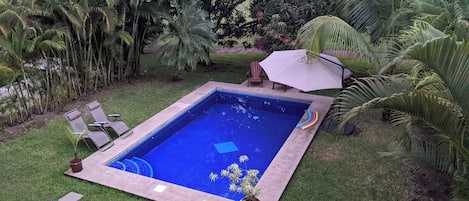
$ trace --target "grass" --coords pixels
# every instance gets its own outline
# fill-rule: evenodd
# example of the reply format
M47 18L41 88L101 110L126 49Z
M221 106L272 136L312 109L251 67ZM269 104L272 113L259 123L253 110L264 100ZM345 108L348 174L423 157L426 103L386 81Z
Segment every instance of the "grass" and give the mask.
M313 142L283 195L281 200L405 200L410 200L411 190L407 185L406 166L393 159L378 157L377 152L383 150L389 142L395 139L395 130L378 120L374 120L372 115L364 115L363 119L357 119L357 124L363 131L359 136L338 138L321 131ZM71 191L77 192L84 195L83 200L146 200L123 192L106 187L69 177L62 173L68 169L68 161L73 158L73 148L64 133L60 131L67 122L60 116L48 122L46 126L40 129L35 129L16 139L0 145L0 200L56 200ZM249 61L263 59L267 55L211 55L215 64L210 67L200 67L198 71L185 73L184 80L177 82L169 81L170 71L167 67L156 65L157 59L148 53L142 60L143 69L146 74L139 83L119 84L90 97L90 101L95 98L102 103L105 110L110 113L120 113L125 121L134 127L174 102L178 99L209 80L237 83L243 82ZM84 144L80 143L78 148L79 156L85 157L91 154Z
M341 136L336 136L323 132L319 132L306 153L285 192L282 199L286 201L292 198L300 200L363 200L411 200L413 189L406 185L410 182L405 165L400 161L388 158L383 158L379 157L378 152L385 151L385 147L392 141L396 139L395 133L399 133L396 129L376 118L381 113L373 112L368 112L353 122L364 131L356 136L347 137Z

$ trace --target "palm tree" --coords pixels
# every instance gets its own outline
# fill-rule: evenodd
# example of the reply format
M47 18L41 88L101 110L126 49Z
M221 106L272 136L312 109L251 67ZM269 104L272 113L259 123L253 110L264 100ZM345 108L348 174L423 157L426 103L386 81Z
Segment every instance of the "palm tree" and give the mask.
M124 44L124 40L120 44L122 51L123 49L122 62L117 64L118 77L121 79L124 77L135 77L140 75L140 59L146 40L160 29L160 14L162 11L162 7L160 1L156 0L116 0L112 1L107 1L109 6L113 7L118 11L120 33L129 33L129 38L133 42L131 43Z
M165 50L159 52L162 63L169 66L174 66L178 71L191 69L195 71L197 63L201 62L209 63L210 59L206 50L211 49L216 38L216 36L213 32L213 25L210 21L206 12L201 9L200 5L194 0L187 1L177 0L172 0L171 4L173 12L164 14L164 18L168 21L168 30L157 39L160 49Z
M57 30L53 29L43 29L37 25L34 21L30 20L30 16L38 12L33 9L20 6L16 6L8 4L4 4L0 7L1 11L0 17L3 23L0 26L1 33L0 36L0 45L7 56L2 58L2 63L12 69L15 69L21 77L17 77L16 87L13 89L18 89L15 93L19 96L10 96L19 98L17 102L21 103L20 112L24 112L28 115L32 112L44 113L46 103L38 97L42 97L41 89L49 87L49 83L42 83L40 79L32 79L35 77L41 77L41 73L37 70L25 68L26 62L34 63L41 58L46 59L50 52L63 50L65 46ZM46 89L46 93L52 93ZM31 108L36 111L30 111Z
M467 32L469 29L469 11L467 8L469 5L469 0L455 0L451 1L441 0L424 0L420 1L415 1L410 4L410 9L414 11L417 19L427 22L437 29L447 34L455 34L458 40L468 40L469 38Z
M18 110L14 112L19 114L19 120L24 121L31 112L28 103L31 98L27 96L31 92L29 88L30 84L29 80L27 78L27 74L24 66L26 59L27 52L31 52L32 46L32 35L34 35L35 29L29 26L25 17L24 16L28 9L21 6L16 7L10 4L2 4L0 7L0 18L3 22L0 26L0 46L5 53L6 51L6 56L0 59L4 66L7 66L11 69L15 70L19 76L15 78L15 87L13 87L16 93L10 97L17 98L16 102L20 105L17 106Z
M466 90L469 86L469 54L467 50L468 42L461 43L450 37L439 37L422 43L418 43L410 47L399 57L399 61L405 61L400 65L411 65L407 68L414 68L421 69L418 77L404 74L372 77L357 79L354 85L340 93L334 106L335 116L346 122L364 110L383 108L393 111L392 122L397 125L404 125L407 129L407 139L393 145L391 152L386 154L405 158L434 167L447 174L452 175L460 182L465 183L469 181L468 169L469 165L469 137L468 133L469 125L469 95ZM416 120L433 129L437 134L429 136L439 143L433 143L413 133L411 127ZM463 192L468 192L468 186L460 185L455 188ZM456 196L466 196L461 194Z
M55 24L60 24L66 28L65 39L67 50L64 56L73 69L72 73L77 75L80 81L80 86L77 93L79 95L94 91L103 86L108 86L113 80L113 70L115 58L120 58L119 55L114 55L113 53L119 54L119 51L107 51L104 49L110 45L109 41L122 40L126 43L132 42L127 33L122 31L117 31L116 27L119 23L117 11L113 8L99 2L78 1L70 0L53 6L50 9L55 15L53 19Z
M385 154L406 158L409 161L418 161L422 164L430 165L453 177L456 185L455 192L469 192L466 185L469 180L468 167L469 159L467 125L469 104L466 90L469 85L469 80L465 79L469 76L469 54L467 50L468 43L462 43L453 38L449 38L444 32L432 27L430 23L423 21L415 21L414 26L403 33L391 51L393 58L379 73L389 73L389 69L400 69L389 76L380 75L356 79L353 85L340 93L333 107L333 115L344 123L366 109L387 109L393 111L392 122L398 125L404 125L407 129L407 135L402 142L393 144L391 152ZM357 34L346 23L332 17L322 17L309 22L300 30L299 37L299 46L318 52L329 49L349 50L367 53L357 47L363 39ZM416 120L433 129L439 134L431 136L437 143L423 139L411 132L411 127ZM382 68L376 66L377 71ZM468 195L458 194L463 197Z
M450 1L444 0L391 0L393 1L382 0L378 1L374 0L341 0L340 4L342 15L350 24L360 32L366 33L370 34L372 41L377 42L383 37L388 36L388 34L395 35L399 33L399 31L407 29L407 26L411 25L415 19L428 22L431 25L447 34L457 34L460 40L467 40L469 36L466 35L469 25L469 11L467 8L469 4L469 0L454 0Z

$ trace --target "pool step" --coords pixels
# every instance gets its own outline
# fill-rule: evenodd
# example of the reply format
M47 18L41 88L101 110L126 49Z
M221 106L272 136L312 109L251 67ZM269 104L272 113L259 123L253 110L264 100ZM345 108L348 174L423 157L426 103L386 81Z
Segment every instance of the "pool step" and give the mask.
M134 161L129 159L125 159L121 162L124 163L126 167L126 171L131 172L136 174L140 174L140 168L138 164Z
M109 165L111 167L122 170L126 171L145 176L149 177L153 177L153 169L151 165L145 160L141 158L135 157L130 158L132 159L125 159L121 161L116 161Z
M111 167L122 170L126 171L126 165L123 163L119 161L114 161L113 163L109 165Z
M153 177L153 169L151 165L145 160L137 157L132 157L132 160L136 162L139 166L140 170L140 174L144 176L151 177Z

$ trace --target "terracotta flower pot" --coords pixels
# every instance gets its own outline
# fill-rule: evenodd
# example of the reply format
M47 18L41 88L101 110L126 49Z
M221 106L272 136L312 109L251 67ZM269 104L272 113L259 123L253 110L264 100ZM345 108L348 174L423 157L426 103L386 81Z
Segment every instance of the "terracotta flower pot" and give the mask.
M72 172L79 172L83 169L82 164L82 159L78 158L75 158L70 161L70 165Z

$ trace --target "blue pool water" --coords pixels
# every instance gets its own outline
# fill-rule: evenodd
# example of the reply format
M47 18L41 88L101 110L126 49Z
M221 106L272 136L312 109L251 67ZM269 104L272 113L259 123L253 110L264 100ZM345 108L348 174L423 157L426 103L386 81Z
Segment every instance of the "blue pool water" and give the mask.
M218 173L229 165L238 161L240 155L247 155L249 159L246 164L249 169L258 169L261 175L265 171L308 107L310 103L290 100L283 100L218 90L211 94L171 121L156 131L143 142L109 164L112 167L176 184L198 190L236 200L242 199L243 194L228 191L229 179L223 178L213 182L208 178L211 172Z

